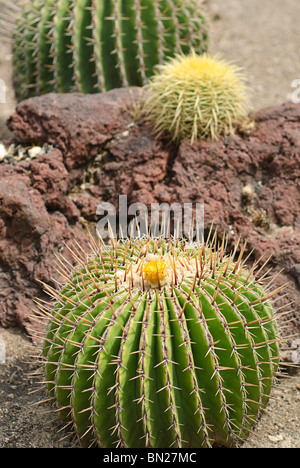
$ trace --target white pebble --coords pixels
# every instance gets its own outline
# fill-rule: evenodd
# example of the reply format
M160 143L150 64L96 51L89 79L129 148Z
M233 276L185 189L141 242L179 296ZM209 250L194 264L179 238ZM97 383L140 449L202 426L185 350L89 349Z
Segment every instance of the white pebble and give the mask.
M31 159L32 157L32 159L36 157L41 153L42 149L41 147L36 146L34 147L33 147L28 150L28 154Z
M283 438L282 434L277 434L279 435L268 435L268 437L270 441L275 443L278 442L282 441L283 439Z

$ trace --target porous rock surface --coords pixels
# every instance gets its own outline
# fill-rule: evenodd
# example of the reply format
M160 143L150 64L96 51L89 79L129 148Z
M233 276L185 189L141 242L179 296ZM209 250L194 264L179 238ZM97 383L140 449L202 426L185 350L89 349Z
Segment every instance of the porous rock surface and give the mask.
M135 202L149 203L204 202L206 228L214 224L221 238L225 230L230 248L240 237L242 243L247 240L246 252L252 252L250 260L259 260L260 266L272 254L269 264L278 275L273 281L273 288L288 282L285 292L277 299L276 306L280 307L293 301L293 320L287 324L287 333L299 333L300 325L300 105L288 102L280 106L261 110L253 116L255 127L252 131L237 131L235 135L216 142L198 142L192 145L187 140L177 147L153 136L150 125L136 118L141 89L129 88L91 96L78 94L50 95L30 99L20 103L8 122L8 127L24 145L42 145L47 142L56 147L49 153L32 160L0 165L0 322L2 326L30 325L29 315L34 296L43 297L41 281L55 284L54 254L60 250L68 257L68 250L63 246L74 238L87 248L86 225L94 226L99 219L95 210L101 201L113 202L118 210L119 194L127 195L129 204Z

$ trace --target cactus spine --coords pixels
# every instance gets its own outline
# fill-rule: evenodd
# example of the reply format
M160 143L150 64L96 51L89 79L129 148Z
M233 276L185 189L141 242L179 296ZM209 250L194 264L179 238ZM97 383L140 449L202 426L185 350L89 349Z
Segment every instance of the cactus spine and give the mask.
M21 99L53 91L62 92L79 91L85 93L93 93L127 85L143 85L152 74L154 67L168 57L180 52L187 53L193 48L201 53L207 50L207 30L199 0L83 0L30 0L25 3L22 15L18 19L13 38L14 79L17 98Z
M210 447L214 445L231 446L245 438L267 404L278 366L278 330L270 299L273 293L265 294L258 280L254 277L255 266L247 270L241 255L234 261L235 253L224 255L224 242L217 248L211 244L193 245L180 240L149 239L118 242L112 241L110 248L92 241L93 252L89 257L77 245L74 255L79 263L78 268L69 272L67 263L59 268L66 283L59 291L45 286L56 302L49 309L41 302L41 309L49 319L43 343L42 357L48 390L63 419L73 425L84 446L126 447Z

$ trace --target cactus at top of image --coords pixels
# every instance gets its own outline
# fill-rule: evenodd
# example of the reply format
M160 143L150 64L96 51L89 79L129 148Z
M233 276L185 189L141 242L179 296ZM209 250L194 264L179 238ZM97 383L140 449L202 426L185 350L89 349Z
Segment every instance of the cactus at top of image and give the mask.
M53 299L53 305L40 301L40 314L47 324L42 343L42 362L44 377L50 396L67 427L73 427L83 446L115 447L119 448L158 447L164 448L228 446L238 445L247 436L267 405L279 366L279 333L272 298L278 291L264 290L264 285L269 281L267 275L262 276L256 264L248 269L243 258L244 246L226 255L224 238L217 244L216 239L196 244L172 238L168 240L148 238L113 241L108 245L91 240L91 255L86 254L78 245L74 246L74 255L79 265L74 269L61 258L58 264L64 283L59 290L45 285L46 289Z
M193 47L199 54L207 50L207 28L200 0L51 0L30 0L25 2L21 13L17 19L13 34L13 49L14 83L16 94L18 100L50 92L68 92L77 91L85 93L93 93L130 85L142 86L154 72L154 67L177 53L188 53Z
M196 140L205 139L217 139L223 136L232 134L235 126L249 122L250 103L249 98L249 90L245 83L246 79L238 67L218 58L204 54L200 56L194 51L187 56L178 55L159 67L154 76L149 79L149 83L145 85L146 94L144 108L146 119L153 123L155 133L177 142L189 139L192 143Z

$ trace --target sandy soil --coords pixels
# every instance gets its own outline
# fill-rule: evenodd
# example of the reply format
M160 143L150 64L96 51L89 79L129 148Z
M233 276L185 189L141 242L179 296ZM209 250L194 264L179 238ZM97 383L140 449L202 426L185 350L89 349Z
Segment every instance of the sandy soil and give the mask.
M226 59L235 61L239 66L244 67L253 91L253 108L257 109L267 106L280 104L289 98L293 91L292 82L300 77L300 32L299 28L300 8L299 0L232 0L208 0L207 5L212 22L211 29L211 52L220 54ZM34 374L39 369L31 355L31 343L22 330L16 329L5 330L0 328L0 346L4 341L6 348L5 363L1 363L0 353L0 447L63 447L76 446L76 440L69 437L67 432L63 430L57 414L53 412L47 402L40 405L34 405L38 401L48 399L43 390L36 387ZM265 447L270 448L300 448L300 373L288 379L281 379L279 387L274 390L275 399L270 402L267 413L263 416L252 435L243 446L249 448ZM10 135L5 126L5 121L14 110L15 102L10 82L11 72L11 57L9 45L0 41L0 78L6 82L6 104L0 104L0 139Z

